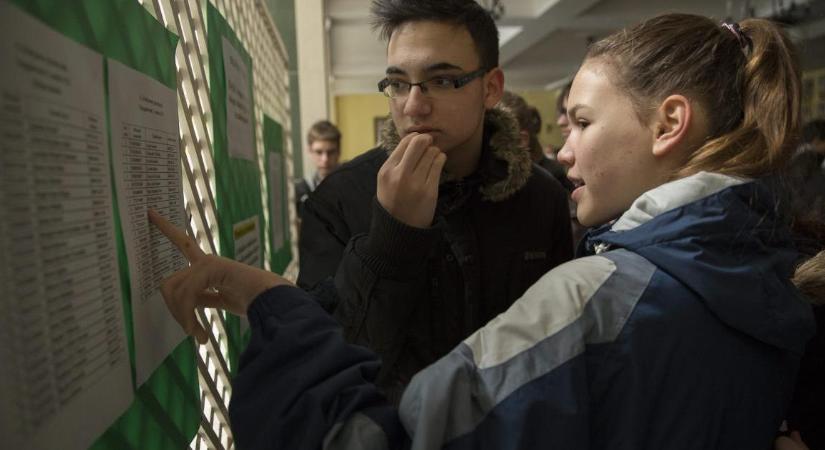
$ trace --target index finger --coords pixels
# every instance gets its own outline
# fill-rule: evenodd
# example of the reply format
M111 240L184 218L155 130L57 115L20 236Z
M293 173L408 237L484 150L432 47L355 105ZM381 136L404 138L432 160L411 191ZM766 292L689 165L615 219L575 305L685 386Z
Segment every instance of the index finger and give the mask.
M158 213L152 209L148 209L148 218L170 242L178 248L188 261L193 262L205 255L194 240L188 236L185 232L170 222Z

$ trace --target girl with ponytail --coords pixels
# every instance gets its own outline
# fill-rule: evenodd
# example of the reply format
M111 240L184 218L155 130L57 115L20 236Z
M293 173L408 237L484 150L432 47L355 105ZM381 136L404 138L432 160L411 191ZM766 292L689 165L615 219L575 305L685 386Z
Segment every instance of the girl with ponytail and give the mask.
M791 157L799 121L800 76L793 46L780 28L762 19L722 25L701 16L673 14L654 18L594 43L572 84L567 111L572 130L558 159L568 165L579 222L593 228L585 238L585 256L549 271L511 307L412 379L397 411L382 400L373 383L379 362L371 351L345 343L337 325L309 295L274 275L227 260L195 254L192 266L170 278L163 291L173 315L194 330L194 306L219 307L249 316L253 335L235 378L230 414L237 444L246 448L343 448L640 449L768 449L784 419L805 345L816 330L810 304L824 299L825 256L818 247L807 256L796 247L793 223L771 181ZM198 246L156 215L150 218L186 252Z
M666 101L673 96L681 97L682 107L693 114L693 127L699 129L699 136L677 154L676 163L667 180L671 181L689 177L704 171L748 180L780 175L795 152L800 125L800 73L795 49L789 38L778 26L767 20L749 19L737 24L717 24L705 17L679 14L670 14L653 19L599 41L589 49L582 72L598 71L627 97L640 124L656 118L668 120L663 109L674 104ZM805 263L801 260L793 280L813 303L825 303L825 256L822 252L822 224L806 223L805 231L818 237L819 253ZM569 165L575 164L574 142L563 156ZM666 147L665 125L660 125L657 145ZM788 212L776 197L777 213ZM663 161L666 150L655 155ZM587 120L578 119L579 126ZM647 184L658 183L649 179Z

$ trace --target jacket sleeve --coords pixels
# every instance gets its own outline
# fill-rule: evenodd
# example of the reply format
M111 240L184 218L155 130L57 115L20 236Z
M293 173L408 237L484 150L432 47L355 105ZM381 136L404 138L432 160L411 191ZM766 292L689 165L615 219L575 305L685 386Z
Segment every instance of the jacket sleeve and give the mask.
M348 341L369 347L378 353L384 363L383 370L390 371L401 348L407 319L424 289L423 275L420 269L437 237L436 230L410 227L396 220L373 197L368 233L351 235L351 231L344 218L345 214L335 196L321 188L311 195L305 207L300 243L301 251L298 286L311 291L313 297L343 325L345 337Z
M280 286L263 293L251 304L248 314L251 328L251 340L240 361L239 372L233 382L233 394L229 411L234 436L239 449L331 449L356 448L387 449L404 448L408 438L398 420L397 411L387 403L372 383L380 364L375 354L364 348L346 343L337 324L307 293L297 288Z
M598 409L604 410L604 388L610 385L610 375L616 368L606 369L600 351L586 353L593 345L615 342L630 317L641 294L646 289L649 272L637 277L635 267L625 272L619 266L631 266L641 258L625 252L609 256L594 256L571 261L552 270L536 282L508 310L486 324L447 355L415 376L403 396L399 415L415 449L449 448L454 449L489 448L517 450L540 448L574 450L585 450L599 445L593 432L594 418ZM594 378L602 378L603 386L594 386Z
M609 340L623 324L616 320L604 321L605 314L628 315L629 310L617 309L613 301L590 306L594 295L610 278L616 266L605 258L591 257L561 266L547 274L507 311L478 331L436 363L418 374L405 392L398 412L387 405L372 383L379 363L371 351L345 342L337 325L306 293L291 287L277 287L261 295L248 310L253 337L241 360L239 373L235 380L230 416L239 449L310 448L341 449L364 448L369 449L497 448L522 449L541 447L583 450L590 446L590 397L584 345Z
M335 286L340 298L334 314L343 327L346 340L371 348L381 356L386 371L392 370L397 357L403 346L402 340L406 333L405 325L425 289L425 276L421 268L437 238L436 229L421 229L408 226L398 221L374 199L369 233L354 236L346 248L335 277Z
M304 204L299 238L300 264L299 277L297 281L298 286L308 290L314 289L320 284L333 277L341 260L345 248L351 237L351 232L340 209L340 203L337 197L329 194L323 183L318 190L310 193Z

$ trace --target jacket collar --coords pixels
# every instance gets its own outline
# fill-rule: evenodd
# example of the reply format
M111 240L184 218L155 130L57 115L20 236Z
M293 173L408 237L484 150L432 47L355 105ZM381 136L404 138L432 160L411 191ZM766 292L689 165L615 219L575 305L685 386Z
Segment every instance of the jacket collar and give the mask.
M615 248L627 249L641 256L694 292L716 317L725 324L762 342L800 354L815 328L810 312L810 306L789 280L801 257L794 245L784 205L772 179L748 180L715 173L700 173L659 186L645 193L616 222L589 233L587 245L598 252Z
M604 241L605 236L632 230L644 225L664 213L717 193L727 188L747 183L749 180L716 173L700 172L699 173L661 185L644 193L632 203L631 207L617 219L606 224L590 229L580 241L576 250L577 257L599 254L612 248L611 244Z
M647 222L665 212L688 204L721 191L727 188L745 183L750 180L717 173L701 172L693 175L664 184L645 193L633 202L630 208L617 220L613 223L610 229L615 232L631 230Z
M532 161L528 151L520 146L518 125L515 119L511 114L496 108L486 111L484 122L484 139L481 157L476 173L481 181L479 189L484 200L495 201L503 201L521 189L527 182L532 172ZM395 149L401 140L392 120L388 118L384 123L381 133L380 146L390 153Z

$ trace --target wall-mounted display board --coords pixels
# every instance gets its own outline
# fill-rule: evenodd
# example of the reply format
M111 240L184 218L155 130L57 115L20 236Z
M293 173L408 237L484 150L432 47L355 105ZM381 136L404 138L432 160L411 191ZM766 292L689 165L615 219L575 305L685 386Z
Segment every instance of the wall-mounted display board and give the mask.
M209 253L219 253L225 247L218 229L224 220L217 214L216 201L218 187L216 174L223 168L213 156L214 122L218 116L212 109L212 99L210 70L213 51L223 51L222 46L209 45L208 8L217 9L251 58L251 78L254 142L259 183L263 183L263 157L262 118L264 113L278 120L288 134L291 126L286 52L268 8L271 3L266 0L132 0L140 3L151 15L180 38L176 51L178 113L182 152L181 164L186 213L188 218L187 230L203 250ZM239 353L236 318L226 318L216 311L207 309L198 314L210 333L209 343L198 347L196 356L202 408L200 427L191 445L192 450L217 450L233 448L233 441L228 419L228 407L232 392L230 376L230 356ZM260 201L263 214L255 226L268 230L268 198L262 194ZM269 265L270 253L268 240L264 239L262 260L265 267ZM297 264L291 263L285 272L292 280L296 276ZM287 145L287 174L292 173L291 148ZM290 212L290 229L295 233L294 213ZM250 225L244 224L233 230L249 236L242 231Z
M158 291L160 281L186 263L146 221L146 208L156 208L180 226L186 226L181 183L175 57L178 39L133 0L17 0L0 2L0 126L2 153L2 216L0 288L0 355L4 360L0 376L0 429L9 448L122 449L187 447L198 429L201 414L194 347L167 312Z
M264 148L266 156L266 179L269 197L269 237L271 252L270 268L273 272L283 273L292 261L291 234L289 227L288 200L288 190L291 186L286 175L286 165L284 147L285 138L282 126L269 116L264 115L263 124Z
M289 212L288 193L291 186L286 175L286 164L284 152L284 136L282 126L269 116L263 115L263 143L265 155L265 180L269 202L268 215L269 227L267 231L271 257L269 263L271 270L282 275L293 260L292 251ZM238 348L242 349L246 347L250 338L248 321L241 317L239 334L240 338Z
M260 212L227 222L235 256L269 268L273 260L270 240L270 202L264 146L264 113L278 121L290 134L287 54L264 0L0 0L0 78L0 258L0 431L4 448L228 449L233 446L227 411L231 390L228 359L242 350L236 318L226 319L211 309L197 312L210 334L208 344L194 347L157 304L156 287L161 278L184 263L145 223L144 208L153 207L187 230L205 252L216 253L224 246L216 207L218 162L213 156L213 121L209 70L212 51L224 52L222 39L216 47L207 43L207 9L216 8L234 34L227 39L249 73L246 84L234 84L233 96L223 94L223 112L242 103L248 90L250 134L223 138L230 142L251 140L252 151L226 147L227 159L247 161L253 154ZM295 251L295 223L291 203L287 201L290 218L280 255ZM285 179L293 172L291 144L285 143ZM297 266L293 260L284 271L289 279L296 277ZM221 64L223 72L241 70L244 66ZM243 123L245 106L231 116Z
M265 222L262 206L261 181L255 137L255 124L252 69L252 59L233 30L212 4L207 4L207 40L209 51L210 100L213 116L213 157L215 162L216 200L221 255L260 268L264 268L264 250ZM226 318L226 328L229 344L229 367L231 374L236 370L239 356L243 349L241 318L228 314Z

